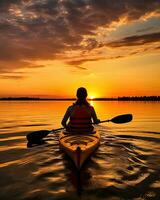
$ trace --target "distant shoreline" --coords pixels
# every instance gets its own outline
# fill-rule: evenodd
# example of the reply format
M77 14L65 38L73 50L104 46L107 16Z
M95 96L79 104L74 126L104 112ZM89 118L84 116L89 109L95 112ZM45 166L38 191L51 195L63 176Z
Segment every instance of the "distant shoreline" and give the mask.
M90 101L160 101L160 96L133 96L129 97L125 97L109 98L101 98L87 99ZM42 98L26 97L3 97L5 98L0 98L0 101L74 101L77 99L75 98Z

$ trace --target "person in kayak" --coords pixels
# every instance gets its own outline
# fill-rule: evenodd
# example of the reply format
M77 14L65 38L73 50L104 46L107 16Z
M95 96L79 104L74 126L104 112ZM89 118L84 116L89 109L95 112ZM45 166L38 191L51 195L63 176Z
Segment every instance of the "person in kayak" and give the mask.
M100 121L97 117L94 107L89 104L86 98L87 98L87 90L83 87L79 87L81 88L78 88L76 96L77 96L77 100L76 101L73 105L69 106L63 118L61 123L64 128L66 128L67 131L72 132L92 132L94 128L92 125L92 120L93 122L93 123L98 124ZM67 124L68 119L69 119L69 123Z

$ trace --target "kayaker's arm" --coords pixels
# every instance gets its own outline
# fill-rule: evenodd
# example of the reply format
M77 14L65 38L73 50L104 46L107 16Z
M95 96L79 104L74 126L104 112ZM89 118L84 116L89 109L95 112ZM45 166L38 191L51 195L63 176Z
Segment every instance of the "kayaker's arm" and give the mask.
M69 118L71 114L72 110L72 106L68 107L68 108L63 118L61 123L62 125L62 126L66 128L67 126L67 121Z
M94 107L92 107L92 113L91 111L92 118L94 123L96 124L100 123L100 121L97 117L97 115L95 111Z

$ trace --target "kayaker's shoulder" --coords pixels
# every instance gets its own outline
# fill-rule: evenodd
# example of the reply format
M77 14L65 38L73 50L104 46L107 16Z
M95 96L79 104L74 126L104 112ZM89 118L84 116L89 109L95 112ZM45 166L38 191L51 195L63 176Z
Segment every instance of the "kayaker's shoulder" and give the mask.
M73 104L69 106L67 110L70 111L72 111L74 109L75 105L76 104Z
M94 107L90 104L87 106L92 110L94 110Z

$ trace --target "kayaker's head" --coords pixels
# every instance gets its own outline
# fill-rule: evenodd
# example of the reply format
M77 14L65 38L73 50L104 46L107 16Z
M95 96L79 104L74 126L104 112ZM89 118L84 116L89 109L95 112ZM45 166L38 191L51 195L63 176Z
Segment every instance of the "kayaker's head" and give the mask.
M80 104L88 104L87 100L86 100L88 93L87 95L87 90L83 87L81 87L77 89L77 91L76 95L78 99L77 100L76 104L82 105Z
M76 95L78 99L86 99L87 95L87 90L83 87L81 87L77 89L77 94Z

